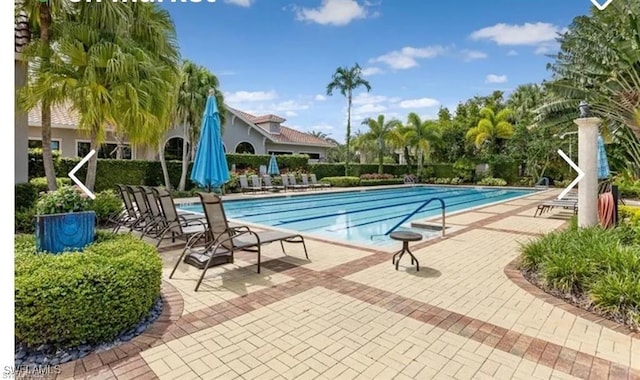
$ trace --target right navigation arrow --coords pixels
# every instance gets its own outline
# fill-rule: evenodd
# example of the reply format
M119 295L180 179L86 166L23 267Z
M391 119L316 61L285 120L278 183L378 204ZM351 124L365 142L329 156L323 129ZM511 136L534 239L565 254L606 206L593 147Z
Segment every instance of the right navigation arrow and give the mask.
M578 184L579 181L583 178L585 174L563 151L559 149L558 153L578 174L578 176L559 194L558 199L564 198L569 191Z

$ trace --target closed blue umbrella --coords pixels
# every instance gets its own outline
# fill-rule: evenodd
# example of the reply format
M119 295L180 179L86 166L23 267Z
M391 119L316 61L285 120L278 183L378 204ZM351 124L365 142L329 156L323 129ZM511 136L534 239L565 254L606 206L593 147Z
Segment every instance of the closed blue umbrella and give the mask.
M213 91L210 89L202 121L201 133L190 179L202 187L212 187L216 188L220 187L230 179L227 161L222 142L220 130L221 126L217 104Z
M270 175L278 175L280 174L276 158L274 154L272 154L269 163L267 173Z
M608 179L610 175L610 171L606 154L605 145L602 136L598 136L597 145L597 165L598 179Z

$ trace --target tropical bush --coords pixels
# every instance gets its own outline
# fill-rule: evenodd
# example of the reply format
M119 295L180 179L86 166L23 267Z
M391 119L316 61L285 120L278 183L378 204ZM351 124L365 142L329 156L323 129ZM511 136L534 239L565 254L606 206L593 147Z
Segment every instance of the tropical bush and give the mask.
M356 177L348 177L342 176L344 177L326 177L321 179L320 182L327 183L334 187L352 187L359 186L360 182L360 178Z
M112 190L106 190L95 194L96 198L87 202L86 210L93 210L96 214L97 223L101 225L105 224L110 216L123 209L122 199Z
M482 179L476 183L481 186L504 186L508 183L504 179L498 178L488 177L486 177Z
M374 173L370 174L364 174L360 175L360 179L363 180L386 180L395 178L395 176L391 174L381 174Z
M37 177L29 180L29 184L35 187L38 193L47 192L48 190L48 186L46 177ZM72 182L70 178L60 177L62 178L56 178L57 187L68 186L72 185Z
M361 179L359 183L360 186L372 186L389 185L393 185L404 184L404 179L402 178L390 178L386 179Z
M638 233L637 227L623 222L620 227L615 229L604 229L600 227L583 228L579 229L574 224L567 230L551 233L539 239L523 245L521 249L522 254L518 266L524 271L526 276L546 290L573 301L588 309L593 308L614 319L640 328L640 246L637 239Z
M89 199L81 190L71 186L62 186L55 191L44 193L36 203L36 211L39 215L86 211L88 209Z
M84 344L94 344L114 339L120 333L132 327L152 308L160 293L162 262L154 247L130 235L114 235L98 234L98 240L81 252L72 252L55 255L36 253L34 236L22 235L15 237L15 335L18 340L30 346L49 344L55 347L68 347Z
M15 210L21 210L27 208L32 208L35 204L38 197L38 192L36 187L29 183L24 183L15 185Z

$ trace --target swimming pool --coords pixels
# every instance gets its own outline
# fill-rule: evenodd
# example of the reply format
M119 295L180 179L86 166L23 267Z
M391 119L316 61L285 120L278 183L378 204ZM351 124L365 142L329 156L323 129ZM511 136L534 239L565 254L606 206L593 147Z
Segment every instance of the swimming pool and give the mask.
M224 206L227 218L299 232L348 243L371 245L388 245L392 241L384 234L413 212L424 202L435 197L441 198L445 203L447 214L466 209L485 205L531 194L535 190L426 186L338 192L312 193L296 196L283 196L253 199L231 200L225 201ZM442 214L439 202L433 202L401 225L409 225L411 220L421 220ZM184 210L202 212L202 205L189 205L179 207Z

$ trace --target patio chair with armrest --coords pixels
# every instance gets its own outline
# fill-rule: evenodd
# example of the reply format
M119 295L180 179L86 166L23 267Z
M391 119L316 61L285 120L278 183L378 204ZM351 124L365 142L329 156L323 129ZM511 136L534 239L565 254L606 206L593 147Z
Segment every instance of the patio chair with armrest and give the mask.
M298 244L302 244L307 260L308 254L304 239L300 234L276 231L254 232L247 226L237 226L231 227L228 223L221 198L212 193L198 193L202 202L208 228L200 235L209 235L207 239L209 243L203 248L194 247L195 242L200 238L196 234L192 237L178 259L169 277L172 278L181 261L203 270L195 288L195 292L199 289L208 269L220 262L233 262L233 252L240 250L257 252L257 274L261 269L261 251L262 245L275 242L279 242L284 253L287 254L283 242Z
M240 185L242 193L248 192L252 192L262 191L262 187L260 186L250 186L248 182L247 177L246 175L240 175L239 177Z
M172 242L175 242L175 237L182 237L188 241L191 236L202 232L206 230L206 222L203 216L195 214L185 215L178 214L176 207L170 192L163 188L155 187L152 190L160 206L163 216L162 221L163 227L158 236L158 242L156 246L159 246L167 234L171 233Z
M299 189L304 190L309 189L309 186L307 185L301 184L297 184L296 182L296 178L295 174L290 174L288 175L289 179L289 186L294 189Z
M121 227L129 227L136 223L138 219L138 215L137 210L132 201L129 193L125 185L120 184L116 184L116 187L121 199L123 202L123 209L116 217L110 218L114 225L112 233L117 233Z
M275 191L286 190L284 185L274 185L272 181L272 179L269 175L265 175L263 178L264 184L265 187L270 189L273 191Z
M309 176L311 181L311 185L314 186L321 188L326 188L331 186L331 184L326 183L318 182L316 175L317 174L311 173Z
M257 175L253 175L249 178L251 178L252 187L254 188L258 188L263 191L268 191L272 190L272 188L262 183L261 178Z
M145 231L154 228L160 221L157 215L154 215L151 209L144 189L138 186L126 185L126 188L135 203L135 207L137 211L138 219L130 227L130 231L136 230L144 234Z

